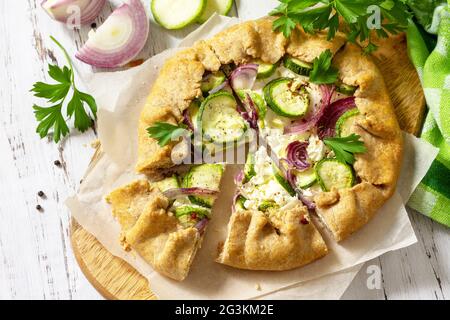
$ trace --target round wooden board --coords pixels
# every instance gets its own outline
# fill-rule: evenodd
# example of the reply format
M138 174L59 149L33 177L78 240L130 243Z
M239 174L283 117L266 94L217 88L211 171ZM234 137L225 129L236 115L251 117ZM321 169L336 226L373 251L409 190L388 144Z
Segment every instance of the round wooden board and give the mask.
M107 299L131 299L148 300L157 298L149 290L147 280L127 263L111 254L90 234L86 231L73 219L71 229L71 237L73 250L81 269L93 286ZM418 135L423 121L425 108L425 98L416 71L409 61L407 54L405 35L399 36L385 40L379 43L380 47L374 57L385 79L386 84L390 91L390 95L401 127L404 131Z

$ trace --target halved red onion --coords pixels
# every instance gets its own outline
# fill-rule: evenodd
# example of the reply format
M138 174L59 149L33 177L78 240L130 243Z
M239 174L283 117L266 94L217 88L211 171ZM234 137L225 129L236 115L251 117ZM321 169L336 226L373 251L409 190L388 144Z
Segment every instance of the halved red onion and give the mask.
M294 141L289 144L286 149L287 155L287 159L292 166L299 170L304 170L310 167L310 163L308 161L308 157L307 150L308 142Z
M209 219L207 218L202 218L195 226L195 227L201 235L203 234L209 221Z
M49 16L55 20L65 23L70 22L69 19L74 19L73 23L75 20L74 14L78 13L74 10L76 9L79 10L80 15L79 19L79 23L82 25L88 24L92 22L97 18L104 6L107 0L43 0L41 3L42 8L49 14Z
M322 93L321 104L317 110L312 110L307 117L299 120L292 123L284 129L284 133L287 134L298 133L302 133L307 131L314 127L322 116L326 108L330 103L332 96L334 92L334 86L324 85L320 85L321 95Z
M230 76L230 80L231 86L234 90L243 90L252 88L256 80L258 68L258 64L247 64L240 66L233 71Z
M218 191L207 189L195 187L191 187L193 188L174 188L167 190L163 192L163 195L170 199L175 199L184 197L188 195L195 195L200 196L205 195L214 196L218 194Z
M186 108L183 112L183 123L192 131L194 131L194 126L192 122L191 118L189 114L189 110L187 109Z
M317 125L318 127L318 135L320 139L325 139L323 138L334 136L335 134L335 129L336 123L340 116L348 110L355 107L355 97L348 97L336 101L329 105L325 110Z
M303 194L302 190L297 186L296 177L293 170L289 169L286 173L286 178L289 183L291 186L296 192L298 199L310 210L315 210L316 207L314 202L306 198Z
M95 67L110 68L120 67L126 64L136 57L143 48L147 40L149 32L149 19L141 0L126 0L126 2L117 8L96 31L92 30L89 34L89 39L75 56L80 60Z

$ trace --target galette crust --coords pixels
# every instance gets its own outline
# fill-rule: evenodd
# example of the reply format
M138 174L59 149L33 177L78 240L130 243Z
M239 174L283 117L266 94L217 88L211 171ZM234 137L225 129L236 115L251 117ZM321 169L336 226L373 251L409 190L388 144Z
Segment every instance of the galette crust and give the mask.
M106 201L111 204L114 217L119 221L122 229L121 241L125 250L133 249L157 271L175 280L182 281L187 275L196 252L201 242L201 237L196 228L181 228L177 218L167 210L169 203L168 199L164 196L146 180L137 180L112 192L106 197Z
M229 231L226 241L220 250L217 262L241 269L260 270L269 270L276 271L293 269L309 263L327 254L327 248L321 236L315 227L309 220L308 210L303 205L299 204L291 209L273 212L268 215L258 211L237 211L232 214L229 224ZM303 219L309 223L301 223Z

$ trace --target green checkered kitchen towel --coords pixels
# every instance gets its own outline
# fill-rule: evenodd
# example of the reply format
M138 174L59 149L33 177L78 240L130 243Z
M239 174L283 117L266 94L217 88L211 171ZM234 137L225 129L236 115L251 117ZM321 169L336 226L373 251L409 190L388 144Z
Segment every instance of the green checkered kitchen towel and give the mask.
M408 51L411 60L417 70L423 86L428 108L428 112L422 132L421 137L441 150L424 178L409 200L408 205L427 216L445 225L450 227L450 11L449 7L450 1L436 7L430 24L423 29L420 25L416 25L411 19L407 32L408 44ZM430 42L427 41L427 33L437 33L437 41L431 53L429 53Z

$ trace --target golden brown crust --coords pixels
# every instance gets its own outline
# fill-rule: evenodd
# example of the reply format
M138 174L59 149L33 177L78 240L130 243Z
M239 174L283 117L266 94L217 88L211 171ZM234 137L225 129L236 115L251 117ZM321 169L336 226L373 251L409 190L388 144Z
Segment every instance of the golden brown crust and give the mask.
M306 224L301 223L302 219L310 219L306 208L298 203L294 208L282 211L272 212L268 215L258 211L238 211L233 213L229 225L229 231L227 239L222 248L217 261L230 266L243 269L258 270L271 270L276 271L293 269L311 262L325 255L328 251L325 243L314 225L310 221Z
M195 228L180 229L178 219L172 213L167 211L169 201L157 189L152 187L147 180L139 180L122 187L110 193L106 198L107 202L111 204L114 215L121 225L122 229L121 241L125 249L133 249L157 271L173 279L180 281L187 276L193 259L201 241L201 236Z

